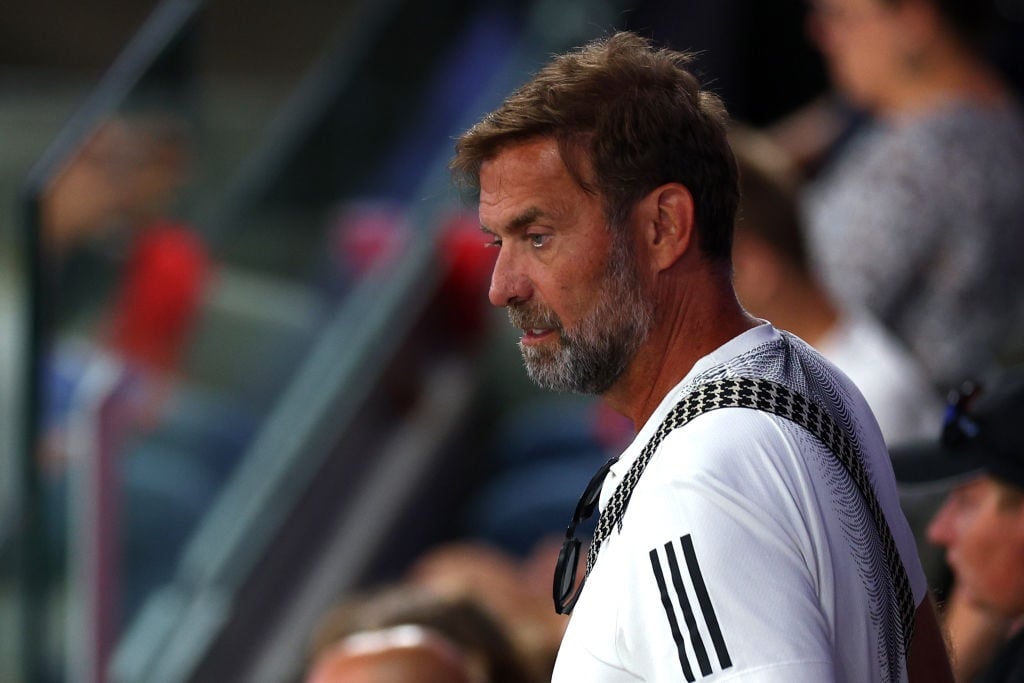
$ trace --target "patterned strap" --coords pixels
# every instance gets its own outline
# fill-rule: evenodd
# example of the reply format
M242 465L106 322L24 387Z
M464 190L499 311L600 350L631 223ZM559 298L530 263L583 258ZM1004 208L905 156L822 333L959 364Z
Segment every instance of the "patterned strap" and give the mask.
M908 577L895 543L862 461L849 437L822 408L805 397L780 384L760 379L735 378L714 380L698 386L671 410L613 492L606 506L601 512L587 558L587 575L591 570L603 543L615 526L621 530L623 515L636 485L653 454L667 435L700 414L714 409L736 407L752 408L774 414L794 422L813 434L838 458L857 486L874 520L893 582L901 618L905 655L909 650L913 630L915 607Z

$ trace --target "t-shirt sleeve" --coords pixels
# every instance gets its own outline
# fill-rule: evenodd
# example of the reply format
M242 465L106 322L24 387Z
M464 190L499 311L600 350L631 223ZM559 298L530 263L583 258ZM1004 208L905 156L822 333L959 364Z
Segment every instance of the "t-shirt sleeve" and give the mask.
M808 530L801 527L799 511L770 492L787 486L784 472L765 467L735 474L748 485L742 491L730 482L701 472L682 474L654 460L645 476L648 486L638 487L630 504L630 533L617 537L629 545L626 553L618 554L622 583L629 588L619 599L617 632L623 663L647 681L700 680L714 674L713 680L791 681L798 680L828 681L834 679L829 621L819 605L820 573ZM742 454L718 452L714 443L701 443L702 455L691 458L698 471L701 458L742 458ZM670 458L679 448L693 456L692 439L668 438L664 445Z

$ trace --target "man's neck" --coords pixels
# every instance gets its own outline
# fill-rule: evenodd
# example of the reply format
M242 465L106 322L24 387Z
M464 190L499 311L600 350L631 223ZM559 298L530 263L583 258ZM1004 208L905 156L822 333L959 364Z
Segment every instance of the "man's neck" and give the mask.
M727 268L721 266L722 272L712 277L692 278L676 284L673 291L660 292L655 324L648 337L623 375L603 397L610 407L631 419L637 430L647 421L667 394L689 373L697 361L740 334L758 325L759 321L746 313L739 304L733 291Z

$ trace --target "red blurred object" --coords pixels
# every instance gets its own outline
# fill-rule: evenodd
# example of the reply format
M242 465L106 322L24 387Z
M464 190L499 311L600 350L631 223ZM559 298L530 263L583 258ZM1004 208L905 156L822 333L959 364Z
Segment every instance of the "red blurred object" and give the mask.
M200 307L210 267L207 251L197 235L185 225L171 221L159 221L141 231L135 242L127 264L111 320L110 345L131 360L165 371L177 366L187 335L191 330Z
M343 270L356 279L363 277L373 270L390 266L409 241L408 228L402 207L385 201L357 201L344 206L337 212L333 229L335 257Z
M454 322L462 332L473 337L484 329L489 302L487 296L488 287L497 255L497 250L486 247L486 236L481 232L476 214L460 213L448 219L443 227L438 246L449 270L442 285L442 297L452 315Z

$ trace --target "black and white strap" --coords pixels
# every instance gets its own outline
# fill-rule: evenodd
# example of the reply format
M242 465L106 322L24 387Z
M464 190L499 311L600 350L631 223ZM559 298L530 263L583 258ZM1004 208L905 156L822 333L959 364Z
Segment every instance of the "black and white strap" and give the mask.
M621 530L623 516L634 489L654 453L668 434L702 413L720 408L741 407L765 411L795 422L815 436L838 458L858 488L875 523L894 588L902 622L904 653L908 652L913 632L915 605L907 574L888 525L860 457L850 438L822 408L805 397L780 384L762 379L726 378L707 382L696 387L671 410L617 486L599 517L587 559L587 575L591 571L603 543L615 526Z

